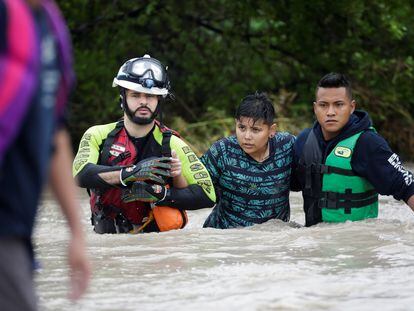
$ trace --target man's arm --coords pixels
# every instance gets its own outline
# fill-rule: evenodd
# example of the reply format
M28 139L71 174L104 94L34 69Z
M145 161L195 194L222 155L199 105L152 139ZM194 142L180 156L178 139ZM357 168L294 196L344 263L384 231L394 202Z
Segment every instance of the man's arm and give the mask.
M299 162L303 152L304 146L310 133L312 130L311 128L307 128L302 131L299 134L296 138L295 142L292 149L292 157L293 157L292 161L291 174L290 187L290 191L303 191L302 183L304 183L304 177L300 175L298 170L299 166Z
M168 172L171 168L170 164L164 162L164 158L153 159L139 162L132 171L125 170L126 167L104 165L98 164L99 161L101 148L108 136L115 127L117 123L93 126L85 132L80 142L78 151L73 163L72 171L77 183L80 187L92 189L98 189L104 191L112 187L124 185L134 180L134 175L138 180L143 179L147 179L156 183L162 181L162 176L169 176Z
M299 152L299 145L303 142L296 140L293 146L292 151L291 175L290 182L290 191L301 191L302 189L299 178L298 179L298 174Z
M72 173L80 187L98 189L104 190L120 183L119 179L120 167L107 166L103 165L98 165L100 150L101 146L108 135L115 127L117 123L112 123L110 124L94 126L88 129L84 134L79 144L79 148L73 163Z
M216 196L212 182L208 171L189 146L182 140L173 135L170 142L173 158L178 159L181 164L181 172L180 176L173 177L174 181L172 188L168 190L167 194L160 203L160 205L164 204L168 206L174 207L185 210L205 208L214 206L216 200ZM181 179L177 180L177 177Z
M173 177L173 186L169 189L162 186L149 184L144 181L139 181L132 184L132 187L125 189L121 199L125 202L141 201L154 203L161 206L164 205L176 208L182 210L193 210L215 206L216 197L209 173L190 147L186 143L176 136L172 136L170 143L171 149L171 177Z
M170 175L173 179L173 185L169 190L166 186L153 185L143 181L134 182L130 188L124 190L122 197L123 202L141 201L154 203L157 205L164 205L176 208L182 210L192 210L209 207L213 207L215 203L215 196L214 189L211 194L211 181L207 171L203 165L190 148L182 141L177 139L171 152L172 157L170 162L171 168Z
M413 211L414 213L414 195L412 195L408 200L406 203L408 204Z
M77 299L85 292L89 282L91 272L89 262L86 255L84 236L80 219L80 205L76 198L76 187L70 169L72 161L72 155L69 136L66 130L61 129L56 133L54 138L55 150L51 161L50 174L50 185L60 205L61 209L67 220L71 235L68 253L68 258L70 269L71 287L70 298Z
M79 172L76 177L76 180L79 186L84 188L105 190L113 186L120 185L120 172L121 168L112 166L99 165L91 163L87 163Z
M184 188L188 186L188 182L187 181L182 174L182 169L181 162L175 150L172 150L171 171L171 176L173 179L173 187L179 189L180 189Z
M412 208L414 192L414 175L403 166L398 155L393 152L384 138L373 132L369 131L362 134L354 150L354 155L352 159L352 168L356 174L364 177L373 185L377 192L383 195L393 195L396 200L403 200ZM411 205L407 202L411 201Z

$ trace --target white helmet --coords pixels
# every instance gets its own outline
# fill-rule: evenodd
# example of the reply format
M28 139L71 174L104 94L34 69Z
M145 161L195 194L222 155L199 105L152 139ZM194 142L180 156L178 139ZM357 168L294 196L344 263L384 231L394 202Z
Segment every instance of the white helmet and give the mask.
M143 57L130 59L121 66L117 75L113 80L113 87L119 86L128 89L143 93L157 95L161 95L165 97L168 93L170 88L170 84L165 67L156 59L150 57L147 53Z

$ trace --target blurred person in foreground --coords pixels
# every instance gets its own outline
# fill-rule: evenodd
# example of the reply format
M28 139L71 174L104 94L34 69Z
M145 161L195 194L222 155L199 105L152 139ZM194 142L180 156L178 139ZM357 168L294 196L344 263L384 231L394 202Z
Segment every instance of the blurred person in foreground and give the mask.
M289 191L293 145L295 138L290 134L276 131L275 112L272 101L264 94L258 92L244 97L236 111L235 118L236 135L224 138L214 143L201 159L210 173L218 197L217 204L204 223L204 227L211 227L221 229L250 226L266 222L271 219L279 219L286 222L290 218Z
M161 118L162 106L170 90L170 84L165 66L157 59L145 55L127 61L122 65L113 81L112 87L118 87L123 117L119 121L107 124L93 126L86 131L80 142L79 149L73 164L73 173L80 186L90 189L91 220L95 233L142 233L166 231L183 228L187 222L186 210L193 210L213 206L215 202L215 194L208 172L192 150L176 133L164 125Z
M37 302L33 283L34 254L31 240L37 208L44 184L48 178L52 189L68 222L71 234L68 252L71 288L70 298L77 299L83 294L87 287L90 275L90 266L85 251L85 243L80 218L80 206L76 198L76 187L70 173L70 166L72 157L69 137L65 127L64 110L68 95L74 78L71 65L71 54L69 38L65 24L55 4L51 1L0 0L0 126L1 132L0 143L0 305L2 310L37 310Z
M383 137L376 132L367 113L356 109L356 102L353 98L351 83L347 76L339 73L330 73L321 78L316 88L316 97L313 108L317 120L312 128L303 130L298 136L294 148L294 173L292 177L292 190L301 190L304 199L305 225L310 226L322 222L337 222L354 221L378 217L378 194L387 195L393 195L396 200L404 200L414 211L414 179L413 174L404 168L397 154L392 151Z

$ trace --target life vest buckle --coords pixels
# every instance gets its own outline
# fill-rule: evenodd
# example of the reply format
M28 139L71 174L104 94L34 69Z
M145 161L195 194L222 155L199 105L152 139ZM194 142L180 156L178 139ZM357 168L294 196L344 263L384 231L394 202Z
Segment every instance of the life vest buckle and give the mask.
M338 201L340 197L339 198L339 193L334 192L330 191L326 191L321 193L321 198L327 200Z
M322 163L319 167L319 173L322 174L331 174L331 167L323 164Z
M324 198L320 198L320 201L319 199L318 204L319 208L334 209L338 209L338 201L336 200L328 199Z

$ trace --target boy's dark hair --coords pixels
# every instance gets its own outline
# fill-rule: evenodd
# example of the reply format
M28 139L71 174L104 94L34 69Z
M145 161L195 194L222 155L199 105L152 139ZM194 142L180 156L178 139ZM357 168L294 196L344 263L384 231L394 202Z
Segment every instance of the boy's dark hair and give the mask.
M272 101L267 97L265 93L261 93L257 92L254 94L248 95L244 98L242 100L236 111L235 115L235 119L238 120L242 117L252 118L255 123L259 120L263 120L264 123L268 125L272 125L276 116L275 110Z
M348 77L344 74L331 72L327 74L321 78L317 85L316 92L314 93L317 93L318 89L321 88L337 88L344 87L348 96L351 101L352 99L352 88L351 83Z

